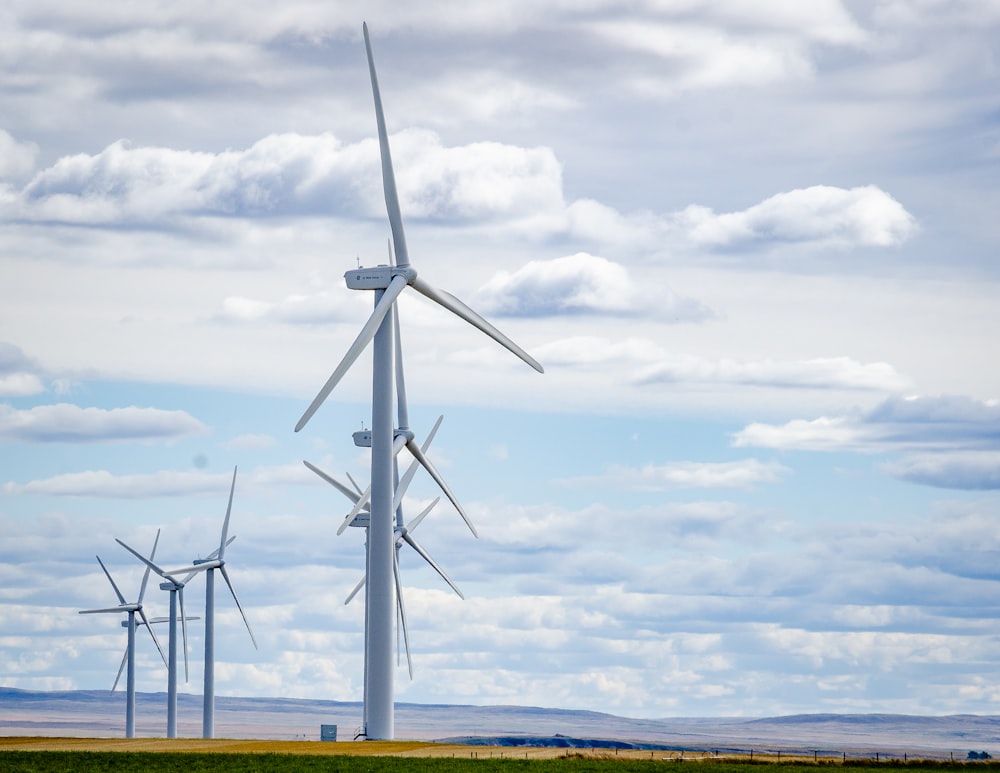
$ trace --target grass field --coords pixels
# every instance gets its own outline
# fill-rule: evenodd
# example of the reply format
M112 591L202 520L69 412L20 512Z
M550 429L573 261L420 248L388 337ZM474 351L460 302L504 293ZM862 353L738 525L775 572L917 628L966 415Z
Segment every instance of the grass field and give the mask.
M116 739L13 737L0 739L0 773L86 773L104 771L115 773L310 773L317 771L336 773L653 773L653 768L674 767L679 763L698 765L698 773L763 773L802 773L803 767L848 767L860 773L869 771L883 773L889 768L911 768L921 770L953 768L1000 770L1000 763L885 759L879 760L815 760L811 757L742 757L719 758L709 754L683 755L667 752L590 750L543 747L522 748L476 747L409 741L365 742L336 742L175 739L152 738Z

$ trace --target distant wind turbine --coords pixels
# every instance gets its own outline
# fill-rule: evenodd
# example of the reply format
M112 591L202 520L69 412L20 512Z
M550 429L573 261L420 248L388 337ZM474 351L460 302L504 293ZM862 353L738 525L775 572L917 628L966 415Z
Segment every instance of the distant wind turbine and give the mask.
M243 619L255 649L257 645L253 632L226 569L225 549L231 540L227 540L236 479L237 470L234 466L234 471L225 518L222 528L218 550L213 552L211 558L195 560L191 565L171 570L165 573L172 576L185 575L185 583L192 575L205 571L206 579L204 685L203 706L203 738L214 738L214 696L215 692L214 673L214 575L216 568L220 571Z
M115 540L164 580L159 587L170 593L169 604L168 674L167 709L167 738L177 738L177 616L179 603L183 640L185 675L185 683L188 679L188 663L187 622L189 618L185 615L183 590L187 582L194 576L195 572L184 569L177 571L166 571L139 553L120 539ZM215 550L208 559L215 558L219 551ZM230 538L226 544L231 543L234 538Z
M392 412L394 373L394 327L388 316L401 293L409 287L452 312L491 337L539 372L543 372L542 366L522 349L460 300L448 293L437 289L418 275L408 255L384 116L367 24L363 30L375 108L380 150L384 194L397 264L351 269L344 274L349 289L375 291L375 301L373 313L340 363L296 424L296 432L304 427L368 345L373 343L370 515L366 601L366 662L365 737L369 739L392 739L394 735L392 646L395 606L393 572L396 538L393 520L394 507L394 460L396 447L406 446L422 464L422 455L408 426L402 424L394 430Z
M140 616L142 623L149 632L166 666L167 660L143 608L143 601L150 570L148 566L144 574L136 602L127 602L102 560L97 555L97 560L111 585L119 601L119 606L98 609L82 610L79 614L126 613L128 618L122 623L127 629L127 642L126 649L111 690L115 690L127 664L126 687L126 738L135 738L135 673L136 613ZM160 534L158 529L150 555L150 559L154 558Z

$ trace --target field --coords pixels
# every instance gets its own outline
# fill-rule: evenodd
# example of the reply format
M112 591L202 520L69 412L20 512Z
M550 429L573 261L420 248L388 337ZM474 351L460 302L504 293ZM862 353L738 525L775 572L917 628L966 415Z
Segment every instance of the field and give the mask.
M818 760L808 756L720 757L710 754L686 754L632 750L589 750L542 747L474 747L413 741L361 742L264 741L221 739L99 739L36 737L0 738L0 773L110 772L115 773L230 773L310 773L314 771L342 773L655 773L654 768L675 767L678 763L695 764L699 773L802 773L805 767L848 767L861 773L903 768L923 770L961 767L997 771L1000 763L887 759Z

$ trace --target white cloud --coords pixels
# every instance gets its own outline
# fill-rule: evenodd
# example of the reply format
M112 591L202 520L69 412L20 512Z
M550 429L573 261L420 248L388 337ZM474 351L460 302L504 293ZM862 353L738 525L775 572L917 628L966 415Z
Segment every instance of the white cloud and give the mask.
M627 314L635 311L635 289L624 266L584 252L548 261L533 261L513 272L500 272L478 291L476 304L483 307L486 312L515 316L543 316L564 313L596 313Z
M806 420L796 419L779 426L762 423L751 423L734 435L733 445L739 447L758 447L788 450L834 451L845 450L863 450L873 439L872 434L845 417L821 417L814 420Z
M35 394L44 391L45 388L41 381L36 375L28 373L13 373L9 374L0 374L0 397L17 397Z
M383 211L377 145L371 138L347 146L331 135L307 136L288 133L268 136L242 151L206 152L182 151L161 147L136 147L119 140L96 155L79 154L63 158L39 173L25 187L17 206L7 208L8 216L37 221L97 224L136 223L163 226L159 221L195 216L262 216L293 213L352 216L380 216ZM561 168L548 148L527 149L488 141L446 148L436 134L427 130L407 129L391 137L402 209L412 218L479 219L489 217L534 219L539 213L562 211Z
M900 460L885 464L884 469L888 475L910 482L942 488L969 490L1000 490L1000 450L985 451L944 452L937 454L908 455Z
M694 300L677 296L665 288L659 288L654 292L636 285L625 266L608 259L582 252L546 261L533 261L512 272L499 272L478 291L476 302L487 312L512 316L549 316L571 314L588 314L633 315L653 313L677 321L701 320L712 314L705 306Z
M1000 403L953 396L891 398L869 410L844 416L822 417L812 420L795 419L780 426L754 422L733 435L733 445L740 447L759 447L788 450L831 451L892 452L904 454L903 458L884 464L883 471L900 479L937 487L974 490L1000 488L1000 452L997 448L997 439L1000 435Z
M823 417L813 420L794 420L780 426L757 423L749 425L734 436L734 445L806 450L860 450L879 451L888 449L907 450L932 449L944 450L971 449L993 446L1000 431L1000 403L953 396L933 397L890 397L871 410L847 416Z
M598 336L574 336L548 342L535 348L535 352L542 361L551 365L590 367L599 366L611 363L645 363L657 360L665 356L662 347L647 339L630 337L619 339L615 339Z
M30 176L35 167L35 163L39 148L34 142L20 142L0 128L0 181L18 182Z
M60 403L35 407L27 410L18 410L6 405L0 405L0 438L10 442L121 442L151 440L168 440L208 433L207 427L184 411L168 411L152 408L131 407L110 409L84 408L72 404Z
M746 489L761 483L777 483L791 470L778 462L762 462L756 459L745 459L731 462L673 462L662 464L647 464L638 468L615 466L609 467L605 474L597 478L574 478L573 483L597 483L630 489L649 491L659 491L676 488L726 489Z
M645 369L637 376L638 383L685 382L720 383L799 388L877 390L891 392L904 388L908 384L888 363L874 363L864 364L847 357L825 358L797 361L782 361L766 360L754 362L739 362L732 360L709 361L702 358L689 356L669 358Z
M298 325L320 325L357 319L358 315L351 313L357 310L354 304L345 304L343 294L337 294L327 291L322 291L312 294L298 294L289 296L280 301L274 302L250 298L233 296L225 298L222 303L222 310L213 318L226 322L274 322Z
M134 499L150 497L181 497L196 494L218 494L228 483L222 483L223 476L197 472L183 472L163 471L149 474L115 475L105 470L97 470L55 476L44 480L37 480L22 484L10 482L4 484L3 491L9 495L35 495Z
M276 439L272 436L264 434L245 434L236 437L222 444L224 448L232 450L259 450L272 447L277 443Z
M0 397L18 397L36 394L45 390L44 386L38 373L39 369L37 365L27 357L19 347L0 341Z
M636 79L632 86L642 91L671 95L677 92L735 86L762 86L775 81L807 78L812 75L813 67L801 47L788 45L788 41L747 36L743 40L717 27L679 23L658 23L646 20L595 24L591 29L619 45L652 54L671 64L673 68L665 68L667 75L648 75Z
M710 208L690 207L680 214L680 220L689 228L689 236L695 243L713 247L739 246L762 242L784 242L887 247L902 244L916 231L916 220L899 202L877 187L871 185L847 189L823 185L777 194L743 211L716 215Z
M865 42L867 36L838 0L810 4L808 11L791 3L769 3L766 14L737 2L653 5L647 18L588 22L587 28L619 46L653 55L664 62L666 66L649 68L631 79L628 85L642 92L672 96L688 91L746 86L757 87L784 81L799 81L813 78L816 70L817 46L840 46L855 47Z

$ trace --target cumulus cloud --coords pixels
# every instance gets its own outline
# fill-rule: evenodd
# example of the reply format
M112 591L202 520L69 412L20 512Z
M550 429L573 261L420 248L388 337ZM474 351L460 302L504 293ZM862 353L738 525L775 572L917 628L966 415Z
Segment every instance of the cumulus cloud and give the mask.
M617 44L644 52L671 63L672 67L663 75L646 75L633 82L633 88L655 94L670 95L683 91L736 86L760 86L776 81L791 79L797 80L809 77L814 71L803 47L789 46L786 40L753 38L741 39L721 28L679 23L656 23L647 20L593 24L593 31Z
M297 325L321 325L355 319L353 306L345 306L343 295L322 291L311 295L296 294L275 302L236 296L228 297L223 300L222 308L214 317L218 322L276 322Z
M419 129L408 129L390 138L402 209L408 215L416 217L473 220L499 216L533 218L540 213L560 212L563 207L561 166L550 148L525 148L493 142L479 142L457 147L445 147L435 132Z
M535 351L542 360L553 365L584 367L600 366L610 363L642 363L654 361L665 356L662 347L648 339L635 337L614 339L598 336L575 336L551 341L536 347Z
M660 248L671 240L701 248L760 247L773 243L887 247L900 244L914 233L917 221L892 196L872 185L847 189L821 185L779 193L742 211L719 214L701 204L663 215L642 211L625 214L592 199L564 201L561 166L550 148L527 148L492 142L446 147L436 133L423 129L406 129L391 137L401 206L407 217L472 224L489 221L535 239L561 234L578 240L639 250ZM81 154L65 157L37 173L22 189L7 192L6 218L34 222L163 228L198 217L333 216L364 219L384 216L377 147L374 138L347 145L330 134L310 136L289 133L266 136L248 148L215 153L134 146L119 140L95 155ZM634 288L622 265L584 252L545 263L533 263L512 274L499 276L483 291L499 312L538 314L584 309L605 313L626 313L637 302ZM669 297L667 306L683 318L704 316L708 311L691 299ZM520 301L509 296L515 285L536 291Z
M131 407L110 409L84 408L72 404L60 403L41 406L26 410L17 410L8 405L0 405L0 439L9 442L59 442L82 443L121 442L152 440L168 440L209 433L207 427L184 411L169 411L152 408Z
M866 34L838 1L828 0L797 10L793 3L769 7L767 14L750 13L745 5L733 2L706 4L695 11L687 6L676 9L662 7L647 19L607 20L589 23L588 29L619 46L636 50L656 57L669 66L649 69L643 76L631 80L631 88L655 94L671 95L686 91L745 86L758 87L777 82L812 78L817 44L824 46L858 46L866 40Z
M538 316L570 312L586 312L619 314L632 312L636 293L625 267L606 259L583 253L547 261L533 261L514 272L502 272L496 275L479 291L478 301L488 312L511 315Z
M791 470L777 462L762 462L756 459L746 459L730 462L673 462L659 465L649 464L639 468L612 466L599 478L574 478L571 483L593 483L610 484L623 488L648 491L657 491L675 488L726 489L745 489L761 483L776 483Z
M34 142L20 142L4 130L0 128L0 186L5 181L15 182L20 181L30 176L34 169L39 148Z
M538 317L562 314L593 314L628 315L648 312L655 309L663 315L685 320L700 319L709 315L708 309L696 301L677 297L668 290L659 290L655 293L643 292L635 285L624 266L604 258L583 252L547 261L533 261L513 272L501 272L494 276L477 294L476 304L487 312L501 315Z
M909 455L897 461L886 464L883 468L886 473L892 476L909 482L941 488L968 490L1000 490L1000 449L990 451L970 451L949 453Z
M5 494L135 499L150 497L176 497L209 493L217 494L229 485L230 477L197 472L184 472L162 471L150 474L116 475L104 470L65 474L21 484L12 482L4 483L3 490Z
M883 468L887 473L903 480L945 488L966 489L993 489L999 487L1000 475L1000 403L955 396L932 397L891 397L870 410L843 416L821 417L811 420L796 419L781 425L752 423L733 435L733 444L738 447L761 447L786 450L888 452L902 454L902 459L886 464Z
M798 388L877 390L891 392L907 386L907 382L887 363L861 363L848 357L827 358L793 361L766 360L743 362L726 359L713 361L697 357L674 357L650 366L638 376L637 381L644 384L686 382L719 383Z
M886 247L901 244L916 231L916 219L892 196L872 185L847 189L822 185L777 194L743 211L719 214L705 207L691 206L679 214L678 219L687 229L690 238L694 243L712 247L746 246L762 242L783 242Z
M263 434L245 434L236 437L222 444L222 447L231 450L259 450L273 447L276 443L276 439L272 436Z
M39 368L20 348L6 342L0 341L0 397L20 397L42 392L45 388L38 373Z
M887 399L871 410L847 416L823 417L812 420L794 420L782 425L750 424L734 436L734 445L803 450L857 450L865 447L872 452L890 449L925 449L954 450L992 447L1000 436L1000 403L956 396L918 397L893 397Z
M176 150L162 147L133 147L126 141L117 141L96 155L80 154L65 157L33 177L6 215L33 221L114 225L122 223L153 225L159 220L193 216L337 215L359 217L382 216L383 210L377 144L373 138L346 145L330 134L311 136L289 133L265 137L248 148L215 153ZM551 150L483 142L457 147L445 147L433 131L410 129L392 137L401 207L411 217L471 220L488 217L527 217L542 212L562 211L561 170Z

